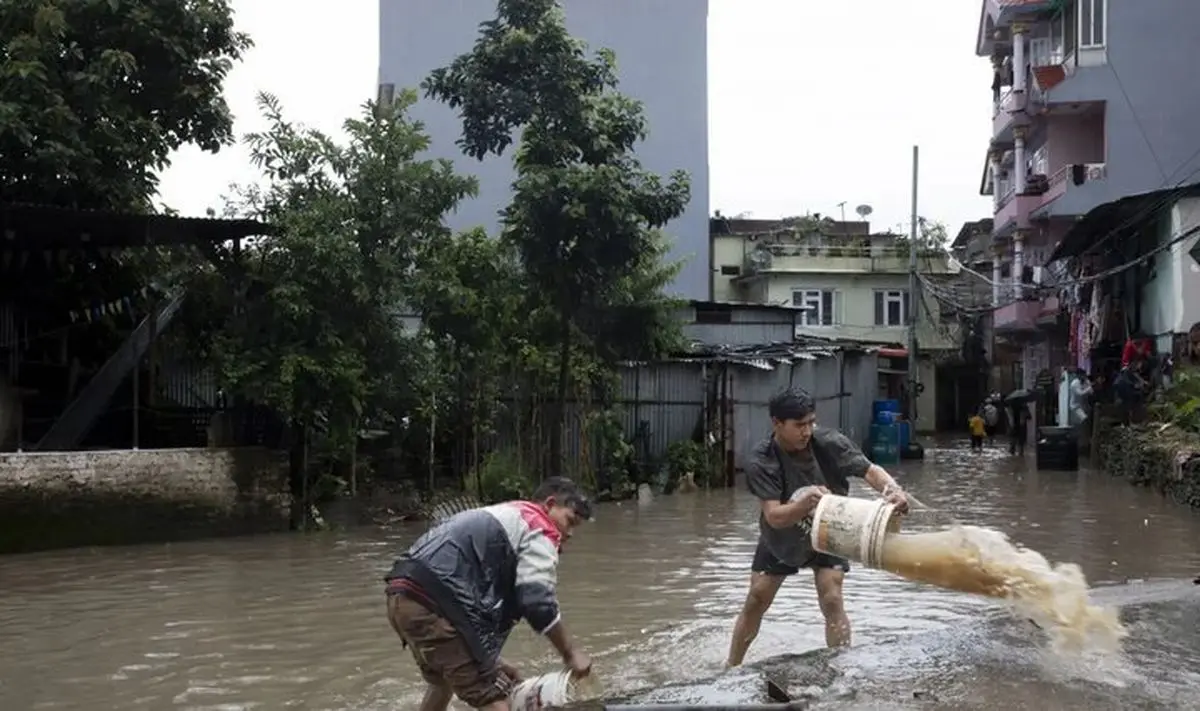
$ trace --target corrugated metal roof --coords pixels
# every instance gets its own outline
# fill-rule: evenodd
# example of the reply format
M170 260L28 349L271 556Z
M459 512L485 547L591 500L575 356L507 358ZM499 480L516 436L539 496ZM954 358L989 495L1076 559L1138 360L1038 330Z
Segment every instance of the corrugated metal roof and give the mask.
M171 215L124 213L99 210L84 210L58 206L23 203L0 203L0 230L4 237L4 246L41 249L76 246L82 244L99 247L175 244L190 242L219 242L240 238L275 234L277 230L272 226L252 219L228 219L175 216Z
M788 365L800 361L814 361L835 356L842 352L877 353L882 345L846 340L831 340L811 338L801 338L795 342L752 345L717 345L694 343L687 352L663 359L662 362L705 364L734 364L765 371L775 370L778 365ZM624 367L643 367L651 363L640 361L628 361L620 364Z
M752 310L764 310L794 312L803 310L792 305L756 302L738 301L702 300L692 300L689 304L693 307L715 306Z

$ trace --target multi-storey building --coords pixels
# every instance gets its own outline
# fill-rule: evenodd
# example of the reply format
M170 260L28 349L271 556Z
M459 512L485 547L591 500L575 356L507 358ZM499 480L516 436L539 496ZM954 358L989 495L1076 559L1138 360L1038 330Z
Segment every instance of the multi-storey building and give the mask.
M1126 197L1197 180L1184 169L1196 157L1196 116L1200 114L1200 79L1188 48L1200 46L1200 3L1188 0L983 0L977 39L977 55L990 58L994 68L993 95L995 109L981 191L994 197L993 229L994 331L1024 347L1023 386L1054 363L1044 328L1056 327L1057 299L1033 297L1047 292L1035 289L1050 278L1047 261L1059 241L1078 220L1098 206Z
M708 232L707 0L561 0L569 30L594 49L609 48L616 53L621 91L643 102L650 134L637 153L646 168L663 174L681 168L691 175L692 200L685 214L668 226L667 232L675 241L669 258L686 261L672 291L688 299L708 298L710 263ZM454 57L471 49L481 23L495 16L496 3L483 0L380 0L380 84L392 84L398 89L418 87L433 69L448 64ZM454 144L461 134L461 123L453 110L423 98L414 111L432 138L432 155L453 160L459 170L479 177L479 196L461 206L450 222L455 229L483 225L494 232L500 211L508 202L513 175L511 155L477 161L463 157Z
M986 310L993 297L993 289L985 279L991 275L996 256L992 240L993 219L988 218L965 223L950 246L951 254L965 267L957 280L945 292L953 301L966 307L968 317L962 334L963 360L978 365L986 376L971 392L978 394L976 405L983 395L998 390L1006 393L1021 386L1020 349L1003 339L995 339L993 324L993 312Z
M891 233L871 233L868 222L837 222L817 219L771 220L716 217L711 220L713 265L712 298L719 302L770 304L798 309L795 333L804 336L867 341L898 346L881 352L882 360L879 398L895 396L891 390L905 379L910 315L914 317L919 351L917 380L922 386L917 403L919 431L954 427L953 416L939 423L938 413L952 411L941 400L956 392L953 368L940 367L959 360L960 343L959 322L954 314L946 313L935 295L909 293L909 252L907 240ZM947 255L939 250L922 250L917 267L925 278L950 279L954 273Z

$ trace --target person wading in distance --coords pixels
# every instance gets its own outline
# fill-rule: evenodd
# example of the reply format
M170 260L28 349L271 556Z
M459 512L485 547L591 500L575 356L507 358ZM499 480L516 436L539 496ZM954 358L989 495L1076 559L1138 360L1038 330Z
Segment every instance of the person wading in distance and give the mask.
M560 549L579 524L591 518L592 506L575 483L563 477L546 478L529 501L513 501L458 513L425 533L402 555L385 578L389 623L412 653L428 687L419 711L446 711L454 695L473 708L491 711L510 711L509 695L520 676L516 669L502 660L500 653L512 628L523 618L538 633L547 638L576 678L590 673L591 659L575 645L565 628L556 595L556 575Z
M843 580L850 567L847 560L814 551L810 539L813 512L824 494L847 495L850 477L860 477L902 513L908 512L908 498L886 470L870 462L853 442L836 430L817 428L814 399L804 390L788 389L772 397L768 405L774 433L753 449L746 466L748 488L761 502L760 535L752 563L749 590L744 606L735 623L726 666L739 667L783 581L804 568L812 569L820 609L824 617L826 642L829 647L849 646L852 631L843 605Z

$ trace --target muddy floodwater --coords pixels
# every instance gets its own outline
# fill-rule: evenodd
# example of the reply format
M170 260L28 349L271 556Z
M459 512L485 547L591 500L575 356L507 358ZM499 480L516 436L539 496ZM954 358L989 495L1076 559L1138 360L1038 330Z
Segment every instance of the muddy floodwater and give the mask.
M762 669L825 708L1068 709L1200 708L1200 596L1190 581L1200 573L1200 515L1101 474L1041 472L996 450L977 455L954 445L930 451L925 462L900 466L898 478L937 513L914 515L905 524L910 531L959 521L997 528L1052 560L1078 562L1101 601L1120 606L1130 636L1120 657L1064 660L1045 651L1037 628L1009 616L996 602L940 591L857 567L846 580L847 605L854 625L855 648L840 654L771 659L819 649L824 635L810 579L805 573L784 585L747 660L747 668L720 676L731 624L744 596L756 534L756 502L743 491L663 497L647 505L609 505L568 545L559 574L566 622L590 652L607 692L639 701L762 702ZM0 710L141 709L305 709L337 711L413 709L421 687L413 665L384 620L381 576L419 527L65 551L0 558ZM520 627L505 654L530 672L554 668L547 645Z

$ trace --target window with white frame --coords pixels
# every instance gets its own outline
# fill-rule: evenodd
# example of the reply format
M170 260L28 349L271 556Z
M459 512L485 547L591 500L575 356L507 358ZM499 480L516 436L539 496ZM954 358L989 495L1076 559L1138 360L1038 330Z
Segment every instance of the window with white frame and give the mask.
M1078 7L1077 11L1079 26L1078 38L1080 48L1095 48L1104 46L1106 38L1106 8L1107 0L1078 0Z
M1032 153L1028 166L1029 170L1028 175L1049 175L1048 145L1044 144Z
M793 306L803 310L799 315L799 325L806 326L832 326L838 324L837 308L838 304L837 291L829 289L795 289L792 296Z
M907 324L909 308L909 298L907 290L879 290L874 293L875 303L875 326L903 326Z

